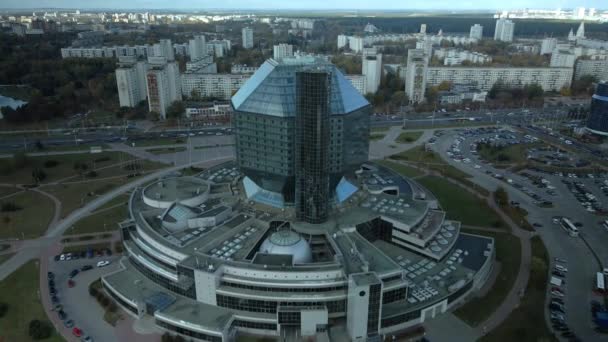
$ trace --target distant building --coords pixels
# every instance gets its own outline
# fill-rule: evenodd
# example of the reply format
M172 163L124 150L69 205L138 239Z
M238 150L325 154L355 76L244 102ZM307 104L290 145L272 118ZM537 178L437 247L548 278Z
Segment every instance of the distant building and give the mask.
M608 80L608 58L607 54L602 56L596 56L589 59L577 59L575 66L575 74L574 79L577 80L584 76L593 76L600 80Z
M369 33L376 33L380 31L381 30L374 25L370 23L367 23L364 29L364 32Z
M287 44L279 44L273 46L273 58L276 59L288 57L293 57L293 45Z
M147 98L146 75L148 68L146 61L139 61L134 57L120 57L119 59L118 68L115 70L120 107L134 107Z
M348 36L344 35L338 35L337 40L337 47L338 49L346 47L348 44Z
M406 75L405 76L405 92L408 96L410 103L413 104L420 103L424 101L426 86L426 82L428 62L428 58L422 49L410 49L408 51Z
M204 35L196 35L193 39L189 40L189 45L188 47L189 51L190 59L194 61L199 59L206 55L207 55L207 47L206 40Z
M450 91L443 91L439 92L438 97L438 102L441 104L459 104L465 101L478 102L485 102L487 95L487 91L483 91L478 89L475 84L452 84Z
M544 38L542 41L541 45L540 54L543 55L547 54L551 54L556 47L557 45L557 38Z
M505 19L501 18L496 21L496 25L494 37L494 40L502 41L507 42L512 42L514 35L514 28L515 24L510 20Z
M211 106L199 107L190 107L185 109L186 117L196 126L203 126L213 124L223 124L230 123L232 118L233 113L231 105L228 103L223 104L215 104Z
M229 40L223 39L225 40L214 40L207 42L206 47L208 55L209 54L213 54L215 57L220 58L226 55L229 50L230 52L231 48L231 41Z
M427 25L425 24L421 24L420 29L420 34L426 34L427 29Z
M578 28L576 33L576 37L577 39L581 39L585 38L585 29L584 22L581 22L581 23Z
M550 67L565 67L570 68L574 67L577 57L575 54L569 51L559 50L557 49L553 51L551 56Z
M382 75L382 54L377 53L376 48L368 48L363 50L362 63L362 75L366 78L365 85L365 94L370 93L375 94L378 90L380 83Z
M181 78L181 90L183 94L190 97L194 93L198 94L201 98L216 98L224 100L228 100L244 83L252 75L244 74L209 74L191 73L185 72Z
M252 29L248 27L244 27L242 30L242 47L246 49L250 49L253 48L254 44L253 33L253 29Z
M364 41L362 37L353 36L349 36L348 39L348 45L351 50L358 53L362 51L364 45Z
M165 57L167 61L167 62L171 62L175 60L175 52L172 44L170 39L161 39L158 44L154 44L153 49L155 58L156 57Z
M234 74L252 74L256 72L258 68L258 67L253 66L249 66L241 64L236 64L231 66L231 73Z
M587 128L590 132L608 137L608 83L604 82L600 82L597 86L595 94L592 96L590 113L587 124Z
M492 62L492 57L488 55L482 53L452 48L442 48L434 50L433 54L436 58L443 59L443 65L460 65L466 61L471 63L480 64Z
M158 113L161 119L166 119L166 111L173 101L179 101L182 99L181 84L179 69L176 62L167 62L166 57L151 57L148 59L149 67L146 77L147 83L149 111Z
M474 24L470 29L470 33L469 37L472 39L476 39L481 40L483 36L483 26L482 26L479 24Z

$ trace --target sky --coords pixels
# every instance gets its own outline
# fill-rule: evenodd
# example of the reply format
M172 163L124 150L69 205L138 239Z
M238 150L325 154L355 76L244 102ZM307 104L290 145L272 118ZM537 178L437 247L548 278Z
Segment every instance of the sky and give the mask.
M0 8L78 8L135 9L139 8L156 9L358 9L362 10L373 9L405 10L409 9L444 10L464 10L487 9L496 10L530 8L569 8L582 7L602 9L608 7L608 0L466 0L362 0L226 0L221 1L209 0L82 0L0 0Z

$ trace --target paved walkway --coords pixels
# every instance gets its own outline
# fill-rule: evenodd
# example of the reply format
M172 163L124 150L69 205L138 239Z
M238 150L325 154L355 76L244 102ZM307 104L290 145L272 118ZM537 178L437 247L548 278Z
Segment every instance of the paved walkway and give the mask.
M432 137L435 130L433 129L416 129L404 130L399 126L391 126L385 135L383 139L376 141L370 141L369 158L371 160L383 159L391 155L405 151L418 146L422 145ZM407 132L408 131L421 131L424 133L414 142L405 144L396 142L397 137L403 132Z
M487 203L490 208L494 209L511 230L511 234L519 238L521 245L521 259L518 273L513 286L506 297L490 317L476 327L477 336L483 336L495 328L506 319L509 315L520 303L520 291L526 288L529 279L531 255L531 248L530 239L534 234L521 228L507 216L496 203L494 199L493 193L487 197L480 194L474 189L465 184L453 179L445 177L434 171L427 170L427 173L436 176L441 177L473 194ZM480 227L475 227L472 229L490 231L496 231L504 233L509 233L504 230ZM402 161L396 161L399 163L420 169L424 169L416 165Z

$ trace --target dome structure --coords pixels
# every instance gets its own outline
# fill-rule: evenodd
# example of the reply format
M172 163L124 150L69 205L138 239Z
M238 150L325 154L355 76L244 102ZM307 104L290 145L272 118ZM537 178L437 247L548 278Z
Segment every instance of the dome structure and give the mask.
M291 230L280 230L270 235L262 244L259 251L261 253L280 255L291 255L292 257L293 264L303 264L312 262L312 252L308 242L301 237L301 235Z

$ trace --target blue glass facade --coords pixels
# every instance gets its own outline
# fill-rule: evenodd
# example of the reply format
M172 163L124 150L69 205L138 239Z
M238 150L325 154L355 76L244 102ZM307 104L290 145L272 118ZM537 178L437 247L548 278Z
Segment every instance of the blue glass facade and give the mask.
M587 126L592 132L597 134L608 135L608 83L603 82L598 84L596 91L592 98L589 118L588 119Z

